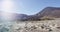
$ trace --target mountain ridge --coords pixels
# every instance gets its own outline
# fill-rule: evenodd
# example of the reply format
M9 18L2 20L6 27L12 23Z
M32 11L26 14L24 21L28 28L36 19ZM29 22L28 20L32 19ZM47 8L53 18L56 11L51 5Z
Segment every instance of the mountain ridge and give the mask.
M42 10L42 11L37 13L33 15L20 14L16 13L10 13L14 16L14 20L20 20L18 21L23 20L40 20L40 19L45 17L52 18L60 18L60 7L47 7L43 9Z

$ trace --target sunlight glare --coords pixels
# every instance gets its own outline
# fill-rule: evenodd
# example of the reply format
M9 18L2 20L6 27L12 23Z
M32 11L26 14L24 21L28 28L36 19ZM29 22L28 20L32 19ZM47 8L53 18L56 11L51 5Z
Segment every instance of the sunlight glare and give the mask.
M2 3L2 11L4 11L8 12L12 10L13 6L13 2L9 0L7 1L8 0L4 0Z
M8 12L12 11L14 6L12 5L14 5L12 1L10 0L3 0L2 3L1 11L3 11L2 14L2 18L7 20L11 20L12 18L12 14Z

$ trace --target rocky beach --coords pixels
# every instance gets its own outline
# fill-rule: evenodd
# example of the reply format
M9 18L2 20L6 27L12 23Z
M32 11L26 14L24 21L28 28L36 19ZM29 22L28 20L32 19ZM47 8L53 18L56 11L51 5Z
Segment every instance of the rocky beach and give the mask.
M38 21L31 21L19 22L21 21L15 22L15 25L14 23L11 29L13 30L10 32L60 32L60 20L58 19L54 19L56 20L50 20Z

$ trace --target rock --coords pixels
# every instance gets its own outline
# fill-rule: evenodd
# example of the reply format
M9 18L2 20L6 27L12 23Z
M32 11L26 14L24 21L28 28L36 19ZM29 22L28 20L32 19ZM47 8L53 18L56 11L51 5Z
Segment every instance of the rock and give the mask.
M58 24L60 21L60 20L49 20L45 21L35 21L32 23L31 21L26 23L27 22L23 22L21 23L20 21L20 24L14 24L13 27L14 28L18 27L17 28L19 29L13 29L12 28L13 32L60 32L60 25L59 27L60 24ZM22 29L22 27L23 27L23 28Z

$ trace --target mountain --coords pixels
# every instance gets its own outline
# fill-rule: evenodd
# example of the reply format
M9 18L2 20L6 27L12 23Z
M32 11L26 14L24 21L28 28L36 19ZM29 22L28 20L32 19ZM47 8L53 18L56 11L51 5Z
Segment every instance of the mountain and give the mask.
M15 19L20 21L21 20L26 20L29 16L25 14L15 14Z
M46 17L51 18L60 18L60 7L47 7L45 8L40 12L34 15L30 15L22 14L17 14L17 18L15 19L24 20L36 20L34 21L38 20L42 20L40 19L45 17L46 19Z
M48 17L51 17L60 18L60 8L58 7L47 7L45 8L40 12L36 14L38 17L46 17L44 16Z
M41 20L41 18L50 19L56 18L60 18L60 7L47 7L45 8L40 12L34 15L32 15L27 19L30 20L36 20L34 21L38 20Z
M36 13L38 14L32 15L21 14L15 13L5 13L7 12L3 13L3 17L4 17L8 19L12 19L21 21L20 20L26 21L24 20L36 20L34 21L38 20L42 20L40 19L45 17L46 19L46 17L51 18L60 18L60 7L48 7L44 8L41 12ZM1 14L0 16L0 18L2 14L0 13Z

